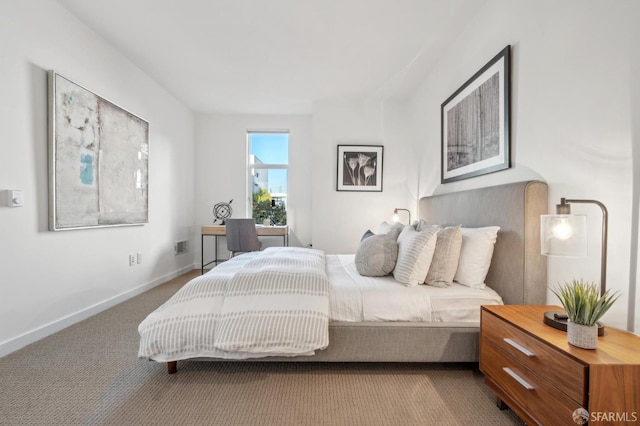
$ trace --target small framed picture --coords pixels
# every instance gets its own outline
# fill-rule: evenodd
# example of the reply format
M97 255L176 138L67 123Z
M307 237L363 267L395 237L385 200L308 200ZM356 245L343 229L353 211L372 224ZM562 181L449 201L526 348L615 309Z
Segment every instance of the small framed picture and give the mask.
M441 105L442 163L441 182L446 183L474 177L510 168L510 46L507 46L455 92Z
M381 192L382 190L383 149L382 145L337 145L337 191L348 191Z

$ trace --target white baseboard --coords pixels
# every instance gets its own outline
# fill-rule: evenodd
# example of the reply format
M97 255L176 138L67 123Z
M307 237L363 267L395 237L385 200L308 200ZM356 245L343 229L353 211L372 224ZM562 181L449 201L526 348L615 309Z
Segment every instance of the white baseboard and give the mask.
M128 300L191 270L197 268L195 264L180 269L176 271L153 280L142 285L124 292L74 313L61 318L0 343L0 358L57 332L114 306ZM198 265L197 269L201 269Z

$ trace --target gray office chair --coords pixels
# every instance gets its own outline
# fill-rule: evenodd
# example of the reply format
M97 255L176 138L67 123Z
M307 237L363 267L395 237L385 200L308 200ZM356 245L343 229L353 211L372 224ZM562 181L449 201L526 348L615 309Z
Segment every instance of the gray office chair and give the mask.
M234 219L230 218L225 220L226 230L226 234L227 248L230 253L229 258L233 257L236 253L256 251L260 250L262 244L258 238L254 219L250 218L246 219Z

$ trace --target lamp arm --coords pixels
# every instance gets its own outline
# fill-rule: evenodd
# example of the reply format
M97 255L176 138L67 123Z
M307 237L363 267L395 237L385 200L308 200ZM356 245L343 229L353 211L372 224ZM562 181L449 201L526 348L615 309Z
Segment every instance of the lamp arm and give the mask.
M409 223L410 225L411 223L411 215L410 210L402 208L395 208L394 210L394 214L397 215L398 211L406 211L408 213Z
M571 203L594 204L598 205L601 208L603 217L602 218L602 239L601 262L601 294L604 294L606 290L606 275L607 253L608 224L608 213L607 209L604 204L596 200L563 199L565 198L561 199L561 204L567 203L571 204Z

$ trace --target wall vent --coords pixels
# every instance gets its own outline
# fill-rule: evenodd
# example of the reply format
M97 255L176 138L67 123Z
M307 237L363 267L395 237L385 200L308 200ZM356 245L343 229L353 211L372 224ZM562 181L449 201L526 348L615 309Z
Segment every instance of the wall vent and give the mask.
M176 255L185 253L189 251L189 243L188 239L183 241L179 241L175 243L174 248L174 252Z

